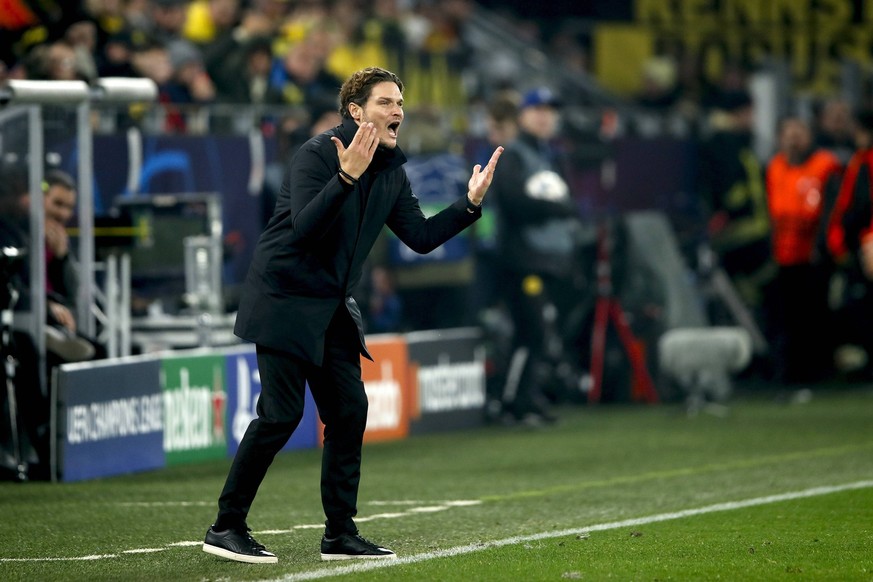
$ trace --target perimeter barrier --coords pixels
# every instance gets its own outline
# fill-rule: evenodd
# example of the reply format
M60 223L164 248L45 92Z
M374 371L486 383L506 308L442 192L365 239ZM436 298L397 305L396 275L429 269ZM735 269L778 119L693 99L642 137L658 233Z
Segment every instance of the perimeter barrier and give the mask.
M233 347L167 351L115 359L61 365L52 378L52 475L54 481L71 482L151 470L200 461L232 457L248 424L253 420L261 388L254 345L243 344ZM365 442L401 439L417 434L472 428L482 424L485 399L485 367L481 331L475 327L368 336L367 344L376 362L362 358L362 375L370 404ZM303 420L283 451L321 447L323 429L308 388Z

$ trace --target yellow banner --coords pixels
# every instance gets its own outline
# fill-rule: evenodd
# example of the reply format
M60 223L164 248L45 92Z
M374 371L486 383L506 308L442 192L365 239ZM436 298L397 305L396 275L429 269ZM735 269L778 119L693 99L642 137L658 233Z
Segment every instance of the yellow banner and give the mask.
M697 56L706 66L705 75L715 82L725 62L738 62L752 67L762 64L769 58L787 62L795 89L818 94L833 93L839 87L842 62L848 60L868 69L873 63L873 0L635 0L633 24L617 26L612 23L599 26L595 34L596 74L605 87L629 95L638 89L642 65L649 56L656 54ZM648 41L650 53L642 49Z

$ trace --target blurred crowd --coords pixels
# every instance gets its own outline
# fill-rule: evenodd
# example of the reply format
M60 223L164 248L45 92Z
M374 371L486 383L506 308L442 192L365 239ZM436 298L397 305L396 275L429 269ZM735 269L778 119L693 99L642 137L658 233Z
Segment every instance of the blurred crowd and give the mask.
M462 74L470 54L460 29L471 10L471 0L431 2L328 0L88 0L81 2L32 3L20 0L18 18L12 13L0 20L0 29L5 25L4 40L0 42L0 78L72 80L112 76L147 77L157 82L162 103L189 105L212 104L252 104L296 106L317 113L336 108L336 96L342 80L356 70L378 62L410 81L406 104L449 106L463 104ZM41 4L52 4L51 10L36 10Z
M397 72L408 83L404 101L409 109L454 109L485 102L504 89L527 89L539 81L531 77L531 68L538 66L554 79L552 88L563 95L568 104L589 104L579 79L591 80L593 28L572 20L547 23L517 17L510 8L492 10L487 17L500 32L492 41L495 50L483 50L472 42L470 24L476 13L474 0L108 0L56 1L10 0L7 14L0 17L0 84L6 79L94 80L99 77L146 77L155 81L169 117L164 131L186 131L183 112L204 105L217 106L252 105L294 108L284 121L288 133L336 108L337 86L353 71L375 63ZM739 63L726 63L719 78L708 79L694 55L657 55L641 65L640 90L627 101L651 113L675 113L695 122L717 110L745 85L747 72ZM515 44L500 47L501 38Z

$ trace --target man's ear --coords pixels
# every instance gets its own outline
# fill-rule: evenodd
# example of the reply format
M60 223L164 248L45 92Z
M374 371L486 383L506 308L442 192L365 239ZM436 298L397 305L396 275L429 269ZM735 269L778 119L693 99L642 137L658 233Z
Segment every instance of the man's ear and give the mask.
M349 112L351 116L356 122L360 122L361 114L361 108L358 104L354 103L350 103L348 107Z

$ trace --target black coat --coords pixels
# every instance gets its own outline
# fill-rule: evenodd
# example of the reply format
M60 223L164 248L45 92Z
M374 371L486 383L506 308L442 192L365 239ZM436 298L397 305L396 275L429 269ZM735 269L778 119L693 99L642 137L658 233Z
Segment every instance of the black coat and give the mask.
M573 269L576 239L579 235L580 216L570 193L560 198L548 198L535 191L537 186L531 184L532 179L545 173L554 174L567 186L560 164L549 153L548 146L527 133L521 132L516 140L507 145L501 159L501 172L496 174L488 194L497 216L497 245L502 266L511 272L542 273L565 276Z
M431 218L424 217L402 165L407 160L400 149L378 149L373 161L356 186L351 187L338 177L339 162L336 147L329 137L337 135L347 148L357 130L357 123L347 118L343 124L307 141L293 157L278 197L274 212L258 243L243 289L234 331L242 339L289 353L320 365L323 359L325 331L336 309L343 303L357 324L362 354L368 357L360 312L351 294L361 276L364 261L385 224L411 249L422 254L432 251L478 219L482 211L468 212L465 196Z

